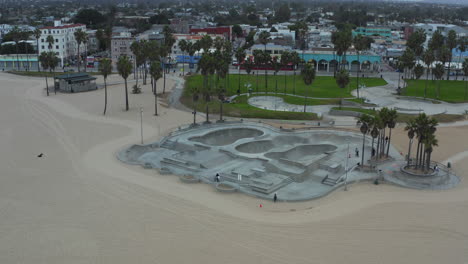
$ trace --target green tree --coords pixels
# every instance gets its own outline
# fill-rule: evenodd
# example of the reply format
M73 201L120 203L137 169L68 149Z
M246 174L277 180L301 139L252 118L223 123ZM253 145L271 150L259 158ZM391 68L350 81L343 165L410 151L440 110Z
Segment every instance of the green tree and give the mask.
M405 129L406 132L407 130L407 134L409 139L409 144L407 158L407 167L411 166L410 165L411 159L411 152L413 141L414 138L417 130L417 125L414 119L410 119L412 120L407 121Z
M360 61L360 54L362 51L369 50L371 46L371 44L375 41L371 38L362 36L363 35L357 35L353 40L354 48L356 49L358 62L359 62L359 66L356 74L357 80L357 96L359 99L359 79L361 62Z
M462 63L461 61L462 55L466 50L466 48L468 44L468 38L464 37L460 37L458 41L458 45L457 49L459 53L458 64ZM458 80L458 73L456 76L456 80Z
M42 34L42 31L38 28L36 28L33 32L33 34L36 40L36 45L37 55L39 59L39 40ZM37 65L38 73L40 70L40 63L38 63Z
M238 48L236 51L235 55L237 60L238 66L238 86L237 93L240 94L241 84L241 78L240 72L242 63L243 63L246 56L245 50L241 48Z
M361 164L362 168L365 164L364 162L365 150L365 136L369 131L370 133L370 128L372 124L372 118L371 116L366 114L362 114L359 118L359 121L361 125L360 127L360 131L363 135L362 151L361 158L362 159Z
M291 53L288 51L284 51L281 55L280 63L282 67L286 68L291 62ZM287 86L287 72L288 71L284 70L284 86L283 93L286 94Z
M139 41L134 41L130 46L130 50L131 50L133 54L135 59L134 62L135 66L134 69L136 72L136 87L138 87L138 83L139 75L140 75L139 70L144 61L143 48L143 46L141 42Z
M352 33L350 29L346 28L345 29L335 32L333 32L332 37L332 43L334 44L334 48L337 54L337 55L341 57L341 65L340 69L342 69L345 61L347 64L346 55L348 50L352 44Z
M417 64L414 69L414 74L416 79L418 80L422 76L424 72L424 68L421 64Z
M445 72L443 64L439 63L438 62L433 70L435 76L438 81L437 95L437 99L439 99L440 95L440 81L443 77L444 74L444 70Z
M424 52L423 56L423 60L426 65L427 69L426 70L426 78L424 94L424 98L426 98L427 94L428 83L429 79L429 73L431 70L433 62L434 62L435 58L433 50L429 49L428 49Z
M293 68L293 94L295 94L296 88L296 83L295 79L296 75L296 71L297 67L301 60L298 53L296 51L292 51L290 55L290 60L292 64Z
M407 48L404 52L400 59L403 63L405 67L407 70L406 74L411 75L411 72L414 67L416 58L414 52L409 48Z
M157 80L159 80L162 76L162 71L161 62L159 61L152 61L150 67L150 73L152 80L152 85L153 85L152 89L154 94L155 102L155 113L156 117L158 115L157 100Z
M263 46L264 44L264 52L263 60L262 60L265 65L271 60L269 57L267 61L266 55L270 56L266 52L266 47L270 39L270 33L266 31L261 31L258 37L259 41ZM266 66L264 71L265 77L265 87L267 91L268 89L267 70L267 68Z
M313 82L315 79L316 74L315 69L310 63L306 63L308 64L305 64L301 72L301 73L303 80L303 81L306 86L310 86ZM304 113L306 112L307 98L307 92L304 92Z
M392 129L395 128L396 124L396 120L398 116L398 114L396 110L395 109L391 109L388 111L387 118L387 126L389 129L389 133L387 145L386 156L388 159L389 155L389 148L391 143L392 133Z
M257 68L256 75L256 91L258 94L259 90L258 75L260 64L261 66L262 60L263 52L259 50L254 50L253 53L255 67Z
M127 56L124 55L119 57L117 64L117 68L119 75L121 75L124 80L125 84L125 97L126 111L130 110L129 109L128 94L127 80L132 71L133 65L132 67L132 63L130 60Z
M39 58L38 59L44 71L47 71L49 68L49 62L50 60L48 52L42 52L39 56ZM47 73L45 72L46 87L46 91L48 97L49 95L48 82Z
M424 48L423 46L426 40L426 34L424 30L423 29L419 29L417 30L411 34L407 42L407 47L411 49L417 58L418 58L423 54Z
M46 42L48 43L48 48L50 51L53 47L53 43L54 45L55 41L52 35L48 35L46 38Z
M107 106L107 101L108 96L107 89L107 78L112 72L112 63L110 59L106 58L103 58L99 63L99 72L103 75L105 92L105 104L103 114L104 115L106 114Z
M79 23L86 24L88 28L89 27L94 27L98 26L106 21L106 18L98 11L94 9L81 9L77 14L74 19L75 23Z
M183 39L179 41L178 45L180 50L181 50L183 58L182 60L183 66L183 75L185 75L185 53L187 50L188 46L188 42L184 39Z
M347 70L343 69L336 74L336 84L342 89L343 89L349 84L350 80L349 73ZM340 110L341 108L341 100L340 102Z
M18 26L14 26L12 30L8 33L10 34L12 39L15 43L16 52L17 64L17 68L18 72L20 70L19 55L19 43L22 37L21 38L22 33L22 29L21 31Z
M275 78L275 93L279 92L278 91L278 82L277 77L276 79L277 74L281 68L281 63L278 57L276 56L271 59L271 65L273 69Z
M447 37L446 44L449 51L447 55L448 55L448 63L449 63L447 71L447 80L449 80L451 67L452 55L452 50L456 48L457 46L457 36L455 31L454 30L450 30Z
M278 22L288 22L291 16L291 12L288 3L283 3L276 12L275 15L275 20Z
M81 29L78 29L78 30L74 32L74 36L77 43L77 56L78 68L78 72L80 72L80 65L82 60L80 52L80 47L82 43L84 43L87 38L87 36L86 32Z
M235 24L234 26L233 24L232 31L233 35L237 38L239 38L243 37L243 31L241 27L237 24Z

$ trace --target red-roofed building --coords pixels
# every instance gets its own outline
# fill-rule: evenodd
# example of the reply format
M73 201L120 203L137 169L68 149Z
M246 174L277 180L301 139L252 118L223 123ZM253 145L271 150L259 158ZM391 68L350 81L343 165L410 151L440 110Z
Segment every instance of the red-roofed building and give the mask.
M217 27L197 28L190 28L189 33L192 34L199 34L218 35L223 35L226 39L231 40L232 38L232 27L230 26L225 26L221 27Z
M61 62L60 66L63 66L68 60L72 59L76 60L78 49L78 45L75 39L74 32L80 29L86 32L86 26L83 24L62 24L60 20L54 21L54 26L50 26L41 28L41 36L39 40L39 53L44 52L53 51L59 57ZM80 54L84 55L86 45L82 44L80 46ZM47 36L52 36L54 40L54 43L50 45L47 41Z

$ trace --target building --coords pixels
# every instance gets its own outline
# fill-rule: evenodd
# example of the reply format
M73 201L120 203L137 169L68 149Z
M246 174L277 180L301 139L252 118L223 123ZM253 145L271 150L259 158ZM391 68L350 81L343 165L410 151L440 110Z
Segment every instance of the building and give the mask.
M58 76L54 77L54 82L55 88L61 91L73 93L78 92L83 92L97 89L97 86L95 82L96 78L91 76L86 73L73 73L69 74L65 74Z
M358 27L352 32L353 36L353 37L359 35L367 36L371 37L374 36L386 37L390 38L392 35L391 29L390 28L378 27Z
M136 40L136 38L131 36L132 35L128 32L122 32L118 35L112 37L111 42L111 58L114 65L118 60L120 56L125 55L129 57L132 61L134 58L134 56L130 48L131 44Z
M97 30L87 30L87 34L88 40L86 44L87 44L87 52L89 53L93 53L98 51L99 49L99 42L96 36L96 34Z
M21 70L32 69L37 69L38 61L38 56L34 54L13 54L9 55L0 55L0 69L5 70L18 69L18 62L19 64L19 69Z
M374 54L370 52L363 53L358 56L355 52L349 50L345 57L336 55L334 49L330 48L315 48L311 50L303 52L301 51L297 51L300 57L307 62L312 63L315 67L317 71L323 71L332 72L338 69L338 65L342 65L345 69L355 72L358 68L361 70L376 70L380 69L382 57L379 55Z
M441 32L443 36L447 36L449 31L451 30L455 31L458 37L464 37L468 36L468 29L466 29L462 27L450 24L428 24L421 23L413 25L415 31L422 28L426 34L426 38L425 47L427 47L429 41L432 37L434 33L434 32L439 31Z
M39 42L39 53L51 51L55 52L55 53L60 60L60 65L64 66L66 62L73 61L76 59L78 50L78 44L75 38L74 33L80 29L86 32L86 26L83 24L62 24L60 20L54 21L54 26L46 27L40 29L42 33ZM52 36L54 39L54 44L49 47L49 43L47 41L47 36ZM84 47L83 50L84 53Z
M192 34L199 34L218 35L223 35L225 39L231 40L232 38L232 27L230 26L225 26L221 27L215 27L195 28L190 28L189 33Z

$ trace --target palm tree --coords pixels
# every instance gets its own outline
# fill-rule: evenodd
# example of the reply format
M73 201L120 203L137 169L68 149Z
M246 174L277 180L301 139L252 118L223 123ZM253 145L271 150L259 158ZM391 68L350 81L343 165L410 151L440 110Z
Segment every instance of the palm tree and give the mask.
M20 70L19 57L19 41L21 40L21 36L22 32L19 28L18 26L14 26L12 30L10 32L10 36L11 34L13 41L15 42L16 52L17 64L17 68L18 72Z
M54 45L55 41L52 35L48 35L46 39L46 41L48 44L48 48L50 51L53 47L53 43Z
M373 39L368 37L363 37L362 35L357 35L353 40L355 50L356 48L357 55L357 59L359 63L359 66L356 74L357 80L356 85L357 83L357 98L359 98L359 79L361 64L360 59L360 55L361 51L369 50L371 46L371 45L374 41Z
M400 82L401 78L401 74L404 70L405 67L403 62L402 61L399 61L396 63L396 67L398 71L398 89L401 89Z
M41 36L42 32L39 28L36 28L33 32L33 34L36 39L36 43L37 55L39 59L39 40ZM40 70L40 66L39 66L40 64L38 59L38 62L37 67L39 73Z
M59 58L58 60L58 58L54 52L49 51L47 56L48 58L48 60L49 72L54 74L52 74L54 81L54 92L56 95L57 90L57 86L55 84L55 69L58 65Z
M431 69L432 63L434 62L435 58L434 53L432 49L428 49L424 52L423 56L423 60L426 65L427 69L426 70L426 78L424 94L424 98L426 98L427 94L428 83L429 77L429 73Z
M104 115L106 114L107 104L107 78L112 72L112 63L110 59L106 58L105 58L101 60L99 64L99 70L102 75L103 75L105 91L105 104L103 114Z
M266 51L266 45L268 44L270 36L270 33L266 31L263 31L259 34L258 39L259 37L259 41L263 46L264 44L264 55L266 54L269 56ZM267 72L267 67L265 67L265 89L268 90ZM265 56L263 61L265 64L266 60L266 59Z
M350 29L349 28L345 28L344 30L333 32L332 37L332 43L334 44L334 48L338 56L342 57L341 61L341 65L340 70L343 66L346 59L346 54L352 43L352 33Z
M406 74L411 75L411 71L415 64L415 55L413 51L409 48L406 48L406 49L401 57L401 61L403 62L405 68L409 70L406 73Z
M316 72L315 73L315 69L310 63L306 63L304 67L301 72L302 77L305 85L308 86L312 84L315 78ZM307 98L307 91L305 91L304 94L304 113L306 112Z
M372 120L372 117L366 114L364 114L359 117L359 122L361 123L360 130L363 135L362 152L362 158L361 165L363 168L364 164L365 144L365 135L369 132Z
M190 57L191 62L192 60L192 59L194 55L199 49L199 45L198 45L196 41L196 43L188 42L187 45L187 52ZM191 68L190 71L191 73Z
M438 141L435 136L434 134L428 134L424 141L426 157L425 171L427 172L429 170L430 166L431 159L431 155L433 151L433 147L438 146Z
M463 67L462 65L464 75L465 77L465 87L464 99L466 102L467 98L468 82L468 80L467 81L466 79L468 79L468 58L467 57L463 63Z
M443 64L439 63L438 62L433 70L433 72L435 76L438 81L437 95L437 99L439 99L440 95L440 81L443 77L444 73L444 70L445 72Z
M301 60L298 53L294 51L291 54L291 60L290 60L293 66L294 71L293 76L293 94L295 94L296 86L295 78L296 76L296 68L298 64L299 64Z
M136 72L136 85L138 88L139 70L141 65L144 58L143 55L143 48L140 42L138 41L134 41L130 46L130 50L131 50L134 56L134 62L135 66L134 69Z
M414 69L414 73L416 80L419 80L421 76L422 76L424 72L424 68L421 64L417 64Z
M460 38L458 42L458 48L457 48L459 52L459 56L458 63L461 63L461 59L462 55L466 50L466 47L468 43L468 39L460 37ZM456 81L458 78L458 73L456 76Z
M191 86L190 91L190 92L192 95L193 113L192 111L193 117L193 125L196 125L196 102L198 101L199 97L200 90L199 89L197 86Z
M374 145L375 140L379 135L379 130L377 126L377 125L380 121L379 117L377 116L373 118L372 123L372 129L370 133L371 133L372 140L371 155L371 159L375 156L375 152Z
M159 80L162 76L162 71L161 62L159 61L153 61L150 66L150 74L152 78L153 90L154 95L155 99L155 113L156 117L158 115L157 106L157 88L156 86L158 78Z
M78 68L78 72L80 72L81 55L80 52L80 46L84 41L87 36L86 31L85 33L82 29L78 29L78 30L74 32L74 36L77 43L77 56Z
M198 66L197 71L201 71L200 72L203 76L203 89L202 93L204 94L205 100L206 102L210 101L210 97L211 95L210 90L208 86L208 76L212 71L213 66L216 64L212 55L210 52L204 52L201 58L198 63Z
M281 62L280 62L278 57L276 56L271 59L271 64L274 71L275 81L275 93L279 92L278 91L278 79L276 78L277 74L281 67Z
M257 68L256 75L256 90L257 94L259 92L258 75L258 69L261 64L262 56L262 52L259 50L254 50L253 53L255 67Z
M398 116L397 111L394 109L390 109L387 114L387 126L389 129L389 135L387 144L387 148L386 155L388 159L389 153L389 148L390 146L392 133L391 133L393 128L395 128L396 124L396 120Z
M237 60L238 66L238 88L237 92L239 95L241 88L241 84L240 86L241 81L241 77L240 73L241 69L241 64L244 60L246 55L245 50L241 48L238 48L235 54Z
M88 50L87 46L89 38L88 37L87 33L85 33L85 38L84 36L83 42L85 50L84 55L85 53L84 57L84 61L85 63L84 68L84 72L88 71L87 70L87 48Z
M455 31L454 30L450 30L448 33L446 43L447 47L449 51L448 56L448 61L449 63L447 73L447 80L449 80L450 72L452 57L452 50L457 47L457 36Z
M288 67L289 63L291 63L291 54L289 51L285 51L281 54L281 58L280 60L281 66L285 68ZM288 71L284 70L284 86L283 93L286 94L287 86L287 72Z
M44 72L45 70L46 72L49 67L49 63L48 52L43 52L39 55L38 60L38 62L40 62L42 69L43 67ZM49 96L48 82L47 73L45 72L45 73L46 87L47 96Z
M129 58L125 55L119 57L117 64L117 68L119 75L121 75L124 80L125 84L125 93L126 111L130 110L129 109L128 94L127 79L131 73L132 71L132 63Z
M349 73L347 70L343 69L342 69L337 73L336 78L336 82L338 86L342 89L344 89L349 83L350 82ZM340 110L342 105L340 99Z
M414 119L407 121L405 129L405 131L409 131L407 133L409 140L409 145L407 157L407 167L411 166L410 165L411 157L411 149L414 137L417 130L417 125Z
M183 58L182 62L183 64L183 75L185 75L185 52L187 51L188 45L189 41L188 43L185 39L183 39L179 41L178 45L180 50L181 50Z

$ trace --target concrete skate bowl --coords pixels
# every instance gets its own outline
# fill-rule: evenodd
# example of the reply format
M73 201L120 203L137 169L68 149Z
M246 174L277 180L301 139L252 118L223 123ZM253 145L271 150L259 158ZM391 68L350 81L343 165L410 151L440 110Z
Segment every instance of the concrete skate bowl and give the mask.
M229 145L235 142L240 139L247 138L252 138L257 137L263 135L263 133L261 130L249 128L231 128L227 129L224 129L211 132L204 135L195 137L189 138L189 140L201 143L212 146L222 146Z
M286 135L282 136L278 136L273 139L276 145L282 146L287 145L291 145L300 144L304 145L309 143L309 140L305 138L299 136L295 136Z
M327 144L318 144L316 145L305 145L297 146L289 150L282 152L273 152L265 154L265 157L278 160L283 159L289 160L296 161L306 160L314 156L319 156L317 155L326 154L334 151L338 148L336 146Z
M262 141L257 141L245 143L240 145L236 147L236 150L240 152L252 154L262 153L266 152L275 147L275 144L270 140L260 140Z

